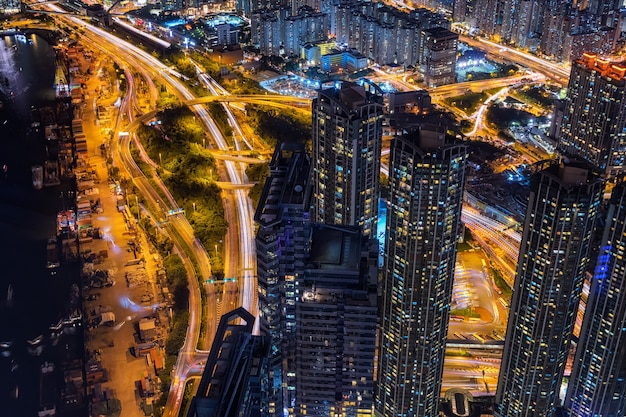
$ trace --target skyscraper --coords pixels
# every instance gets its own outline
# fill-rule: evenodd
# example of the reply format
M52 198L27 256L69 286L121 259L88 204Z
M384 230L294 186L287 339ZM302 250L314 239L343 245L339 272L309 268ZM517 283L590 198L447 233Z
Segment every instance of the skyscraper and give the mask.
M610 181L625 171L626 163L626 64L617 65L592 54L582 54L584 55L573 63L570 77L558 144L559 150L564 154L586 160L599 170Z
M256 336L252 334L255 317L241 307L222 316L196 393L186 413L186 417L229 417L233 416L248 417L266 416L267 370L267 341L265 336Z
M585 162L567 162L559 164L555 163L533 175L527 209L508 325L496 396L496 417L552 417L554 413L568 353L586 269L588 265L593 232L601 197L602 181Z
M313 136L313 178L315 201L315 221L319 223L360 226L365 236L375 236L376 231L383 115L382 96L368 91L362 86L353 83L337 81L335 87L321 90L312 104Z
M388 204L382 294L382 306L380 313L379 361L375 405L377 415L389 417L434 417L438 415L438 406L441 387L457 246L461 233L460 217L467 155L466 145L445 138L445 128L437 126L430 128L423 128L411 134L394 138L390 152L390 200Z
M569 382L565 406L573 416L594 416L605 417L626 415L626 331L624 324L626 320L626 259L622 256L626 245L626 183L621 183L614 188L609 203L606 222L601 242L601 249L593 278L582 328L572 372Z
M269 335L270 343L269 372L269 415L283 416L283 409L294 408L295 376L294 372L296 327L295 309L296 297L296 282L304 267L304 259L307 255L310 238L310 224L309 217L311 202L310 172L311 162L302 143L279 143L276 147L270 166L270 174L266 182L254 217L258 227L256 238L257 268L259 299L260 323L261 331Z
M372 416L377 316L377 279L378 245L376 240L363 238L358 227L350 226L315 225L313 229L310 252L303 278L299 279L299 297L296 304L297 318L296 392L297 416L320 417L334 416L355 417Z

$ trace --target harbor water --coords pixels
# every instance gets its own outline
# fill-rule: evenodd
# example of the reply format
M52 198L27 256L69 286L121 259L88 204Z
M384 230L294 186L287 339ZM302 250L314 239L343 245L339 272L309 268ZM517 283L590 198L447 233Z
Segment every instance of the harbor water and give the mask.
M54 83L56 54L51 45L36 35L13 35L0 38L0 97L2 104L0 111L0 404L1 415L9 417L37 416L41 399L40 374L49 361L58 361L59 350L66 349L68 358L81 349L79 339L62 341L63 347L43 349L39 353L27 350L29 340L46 339L50 325L56 323L67 308L71 285L77 281L77 266L54 269L46 268L48 238L56 232L56 213L71 202L71 183L67 181L55 186L35 190L32 185L31 166L44 164L50 153L41 127L32 121L36 110L45 106L55 107Z

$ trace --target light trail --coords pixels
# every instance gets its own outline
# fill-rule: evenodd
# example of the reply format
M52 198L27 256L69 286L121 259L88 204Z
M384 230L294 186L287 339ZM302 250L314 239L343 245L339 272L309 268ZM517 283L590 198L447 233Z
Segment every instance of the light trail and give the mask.
M486 111L490 103L508 94L510 87L506 87L487 98L483 104L481 105L479 109L471 118L475 118L474 128L468 133L467 132L466 136L470 137L475 135L478 130L482 128L484 114Z
M114 17L113 21L120 26L149 40L161 46L166 49L170 47L172 44L162 39L145 32L138 29L134 26L124 22L118 17Z
M62 17L94 34L103 40L110 42L114 49L120 53L136 59L142 63L141 67L150 68L157 71L160 77L171 86L186 101L197 98L176 77L180 75L163 64L151 55L97 27L87 24L79 18L68 16ZM244 307L258 317L253 291L254 283L250 271L254 264L252 260L254 253L252 245L252 227L251 204L246 194L241 189L235 192L237 200L238 213L241 220L240 234L242 245L240 253L243 258L244 282ZM174 371L176 383L170 387L166 412L170 417L178 414L186 374L196 352L195 346L196 340L187 337L179 355ZM192 109L204 122L220 149L227 149L227 145L215 123L202 105L192 105ZM226 161L225 164L231 183L240 184L242 180L233 162ZM190 308L190 329L198 329L198 311ZM177 216L171 221L181 222L188 225L184 217ZM64 11L53 5L47 7Z

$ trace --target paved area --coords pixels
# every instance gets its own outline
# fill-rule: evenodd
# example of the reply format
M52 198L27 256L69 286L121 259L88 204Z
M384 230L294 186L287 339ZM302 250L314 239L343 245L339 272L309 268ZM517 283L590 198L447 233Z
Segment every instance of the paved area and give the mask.
M110 119L113 124L117 113L110 108L117 97L110 92L102 93L108 83L106 79L98 76L102 67L112 70L111 62L95 54L91 63L81 60L81 67L90 66L92 75L85 79L85 104L82 110L83 129L87 139L87 154L83 171L93 179L93 186L83 197L94 203L99 199L100 203L92 214L93 231L99 230L92 241L80 244L82 254L94 260L85 266L82 273L106 278L102 280L84 279L85 297L85 311L90 322L100 320L102 312L112 312L115 317L114 323L96 325L86 332L86 349L88 356L101 363L107 372L107 381L101 384L102 391L110 391L121 403L121 417L140 417L151 413L143 411L142 404L146 401L140 396L139 381L146 376L156 377L155 364L135 349L142 341L139 337L138 322L143 317L158 317L160 321L155 334L156 342L162 343L164 329L169 327L166 311L156 273L160 266L158 256L150 252L148 243L143 235L134 231L135 218L128 209L123 211L125 190L121 190L109 180L105 153L101 146L108 140L108 132L101 126L96 109L106 108L110 115ZM93 391L93 384L87 391Z

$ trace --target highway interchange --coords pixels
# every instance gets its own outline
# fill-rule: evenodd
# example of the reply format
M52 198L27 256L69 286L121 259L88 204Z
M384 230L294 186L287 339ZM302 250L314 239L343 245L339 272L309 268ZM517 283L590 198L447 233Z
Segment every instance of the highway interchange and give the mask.
M121 105L115 132L113 155L117 165L123 168L150 205L154 218L169 220L160 226L172 239L188 270L189 277L211 277L210 254L194 236L192 228L183 213L170 216L166 213L179 207L163 185L156 191L131 157L129 146L132 140L140 148L133 131L137 124L149 121L155 116L156 83L164 85L182 101L187 103L205 125L211 147L228 153L230 147L203 104L209 101L236 102L267 102L268 97L232 97L197 65L197 77L212 95L205 98L196 97L173 71L148 53L98 27L72 16L61 16L67 23L84 29L83 36L117 62L127 74L129 90ZM200 291L204 291L207 299L207 339L200 344L209 347L220 315L240 305L257 315L256 268L253 228L253 207L246 190L245 164L252 161L232 156L226 159L220 181L234 185L224 192L228 221L232 226L224 242L225 276L238 278L236 282L199 284L202 280L190 279L190 324L185 343L179 354L164 416L178 415L186 380L200 374L209 352L197 349L202 311ZM490 293L493 286L485 274L478 278L472 278L472 283L483 280L481 293L488 296L479 303L487 306L493 318L489 323L451 322L449 350L472 350L474 359L451 356L446 359L444 389L457 386L468 388L475 394L494 393L502 341L462 340L461 334L480 335L502 333L506 323L506 308L495 301L500 297ZM530 72L512 77L459 83L430 90L434 101L462 94L468 90L479 91L502 87L502 96L512 84L538 81L548 78L562 84L566 83L569 71L566 67L547 62L536 57L486 41L461 37L462 41L484 50L489 54L525 66ZM507 282L512 285L520 238L519 232L468 207L464 207L462 219L475 234L491 260L497 263ZM133 91L135 73L143 78L149 86L151 111L135 119L135 115L143 113ZM235 139L235 151L254 150L254 143L247 138L229 107L224 105ZM376 74L406 89L417 89L397 75ZM485 104L470 118L474 123L474 133L481 131ZM270 97L285 107L309 102L303 99ZM458 275L477 270L474 266L464 267L461 259ZM158 165L142 152L142 159L154 166ZM191 253L198 268L186 256ZM53 5L46 5L52 9L62 10Z

